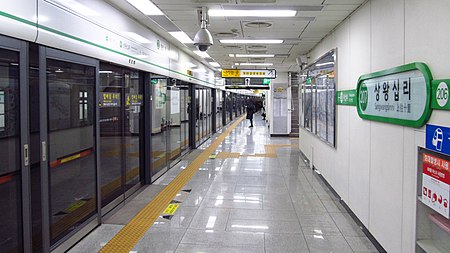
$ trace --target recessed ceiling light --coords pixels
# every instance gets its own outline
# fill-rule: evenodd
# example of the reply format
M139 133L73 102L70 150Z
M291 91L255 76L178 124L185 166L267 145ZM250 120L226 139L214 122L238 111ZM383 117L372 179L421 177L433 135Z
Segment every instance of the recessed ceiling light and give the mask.
M141 12L146 15L164 15L160 9L154 4L151 1L147 0L125 0L132 5Z
M182 31L178 31L174 32L169 32L172 36L182 43L187 44L192 44L194 43L190 37L185 33Z
M192 52L194 52L194 53L203 58L210 58L210 57L207 53L202 51L197 50Z
M283 40L275 39L262 39L258 40L252 39L226 39L222 40L218 40L222 43L229 44L270 44L279 44L283 43Z
M318 67L323 66L330 65L334 65L334 62L324 62L326 63L321 63L314 65Z
M296 15L298 11L292 10L217 10L219 9L213 10L212 9L208 11L209 16L231 17L292 17Z
M220 67L220 64L216 62L209 62L210 65L214 67Z
M229 54L230 57L245 58L270 58L276 56L273 54Z
M123 34L137 41L138 42L148 44L152 43L151 41L147 39L140 35L133 32L124 32Z
M246 66L271 66L274 64L272 63L235 63L235 65Z

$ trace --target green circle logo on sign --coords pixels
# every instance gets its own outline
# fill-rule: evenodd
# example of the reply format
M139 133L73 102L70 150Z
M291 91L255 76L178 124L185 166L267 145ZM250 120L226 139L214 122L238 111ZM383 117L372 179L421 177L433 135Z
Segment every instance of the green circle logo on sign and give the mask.
M360 87L359 94L359 105L362 111L365 111L367 107L368 103L368 91L367 87L363 82Z
M436 93L436 99L439 106L442 107L446 106L446 105L448 101L449 94L448 87L447 83L443 82L441 82L438 86Z

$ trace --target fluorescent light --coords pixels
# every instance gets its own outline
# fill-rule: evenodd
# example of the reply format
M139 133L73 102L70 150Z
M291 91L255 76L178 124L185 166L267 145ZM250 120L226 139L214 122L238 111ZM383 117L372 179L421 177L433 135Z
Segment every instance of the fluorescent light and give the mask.
M334 65L334 62L324 62L326 63L321 63L314 65L317 67L328 65Z
M194 53L203 58L210 58L210 57L207 53L202 51L197 50L192 52L194 52Z
M105 70L107 71L102 70L104 71L99 71L100 74L112 74L113 72L114 71Z
M213 10L212 9L208 11L209 16L231 17L292 17L296 15L298 11L292 10L217 10L219 9Z
M246 66L271 66L274 64L272 63L235 63L235 65Z
M148 44L152 43L151 41L147 39L140 35L133 32L124 32L123 34L127 36L140 43L143 43Z
M187 44L192 44L194 43L190 37L185 33L182 31L178 31L174 32L168 32L179 41L182 43Z
M159 8L150 1L148 0L125 0L132 5L141 12L146 15L164 15Z
M225 40L220 40L219 39L220 43L229 44L279 44L283 43L283 40L275 39L262 39L258 40L250 39L223 39Z
M209 62L210 65L214 67L220 67L220 64L216 62Z
M270 58L276 56L273 54L229 54L230 57L245 58Z

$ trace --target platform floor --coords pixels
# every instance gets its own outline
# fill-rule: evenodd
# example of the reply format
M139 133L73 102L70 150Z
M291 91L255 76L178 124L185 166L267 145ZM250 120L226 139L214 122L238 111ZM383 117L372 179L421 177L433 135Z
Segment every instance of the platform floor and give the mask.
M172 209L163 209L159 218L153 221L151 227L143 232L129 252L228 252L268 252L378 252L374 246L319 177L302 161L298 147L298 139L285 137L269 137L269 130L259 115L255 115L255 127L250 129L248 120L241 120L230 133L219 133L203 144L201 148L192 152L154 184L145 187L121 208L105 218L103 224L72 248L69 252L97 252L111 240L121 230L131 222L132 218L170 184L177 184L178 177L202 152L209 152L208 147L221 136L228 134L213 153L198 169L195 174L170 203ZM129 231L139 229L131 227Z

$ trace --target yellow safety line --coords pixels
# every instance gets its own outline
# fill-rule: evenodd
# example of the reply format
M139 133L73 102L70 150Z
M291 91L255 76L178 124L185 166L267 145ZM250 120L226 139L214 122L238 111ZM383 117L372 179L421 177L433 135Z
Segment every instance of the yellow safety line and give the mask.
M99 251L105 253L109 252L114 253L129 253L137 243L148 230L159 216L163 212L170 202L184 186L195 174L201 166L218 147L238 124L245 118L242 116L228 128L207 148L192 162L168 185L150 202L124 227Z

